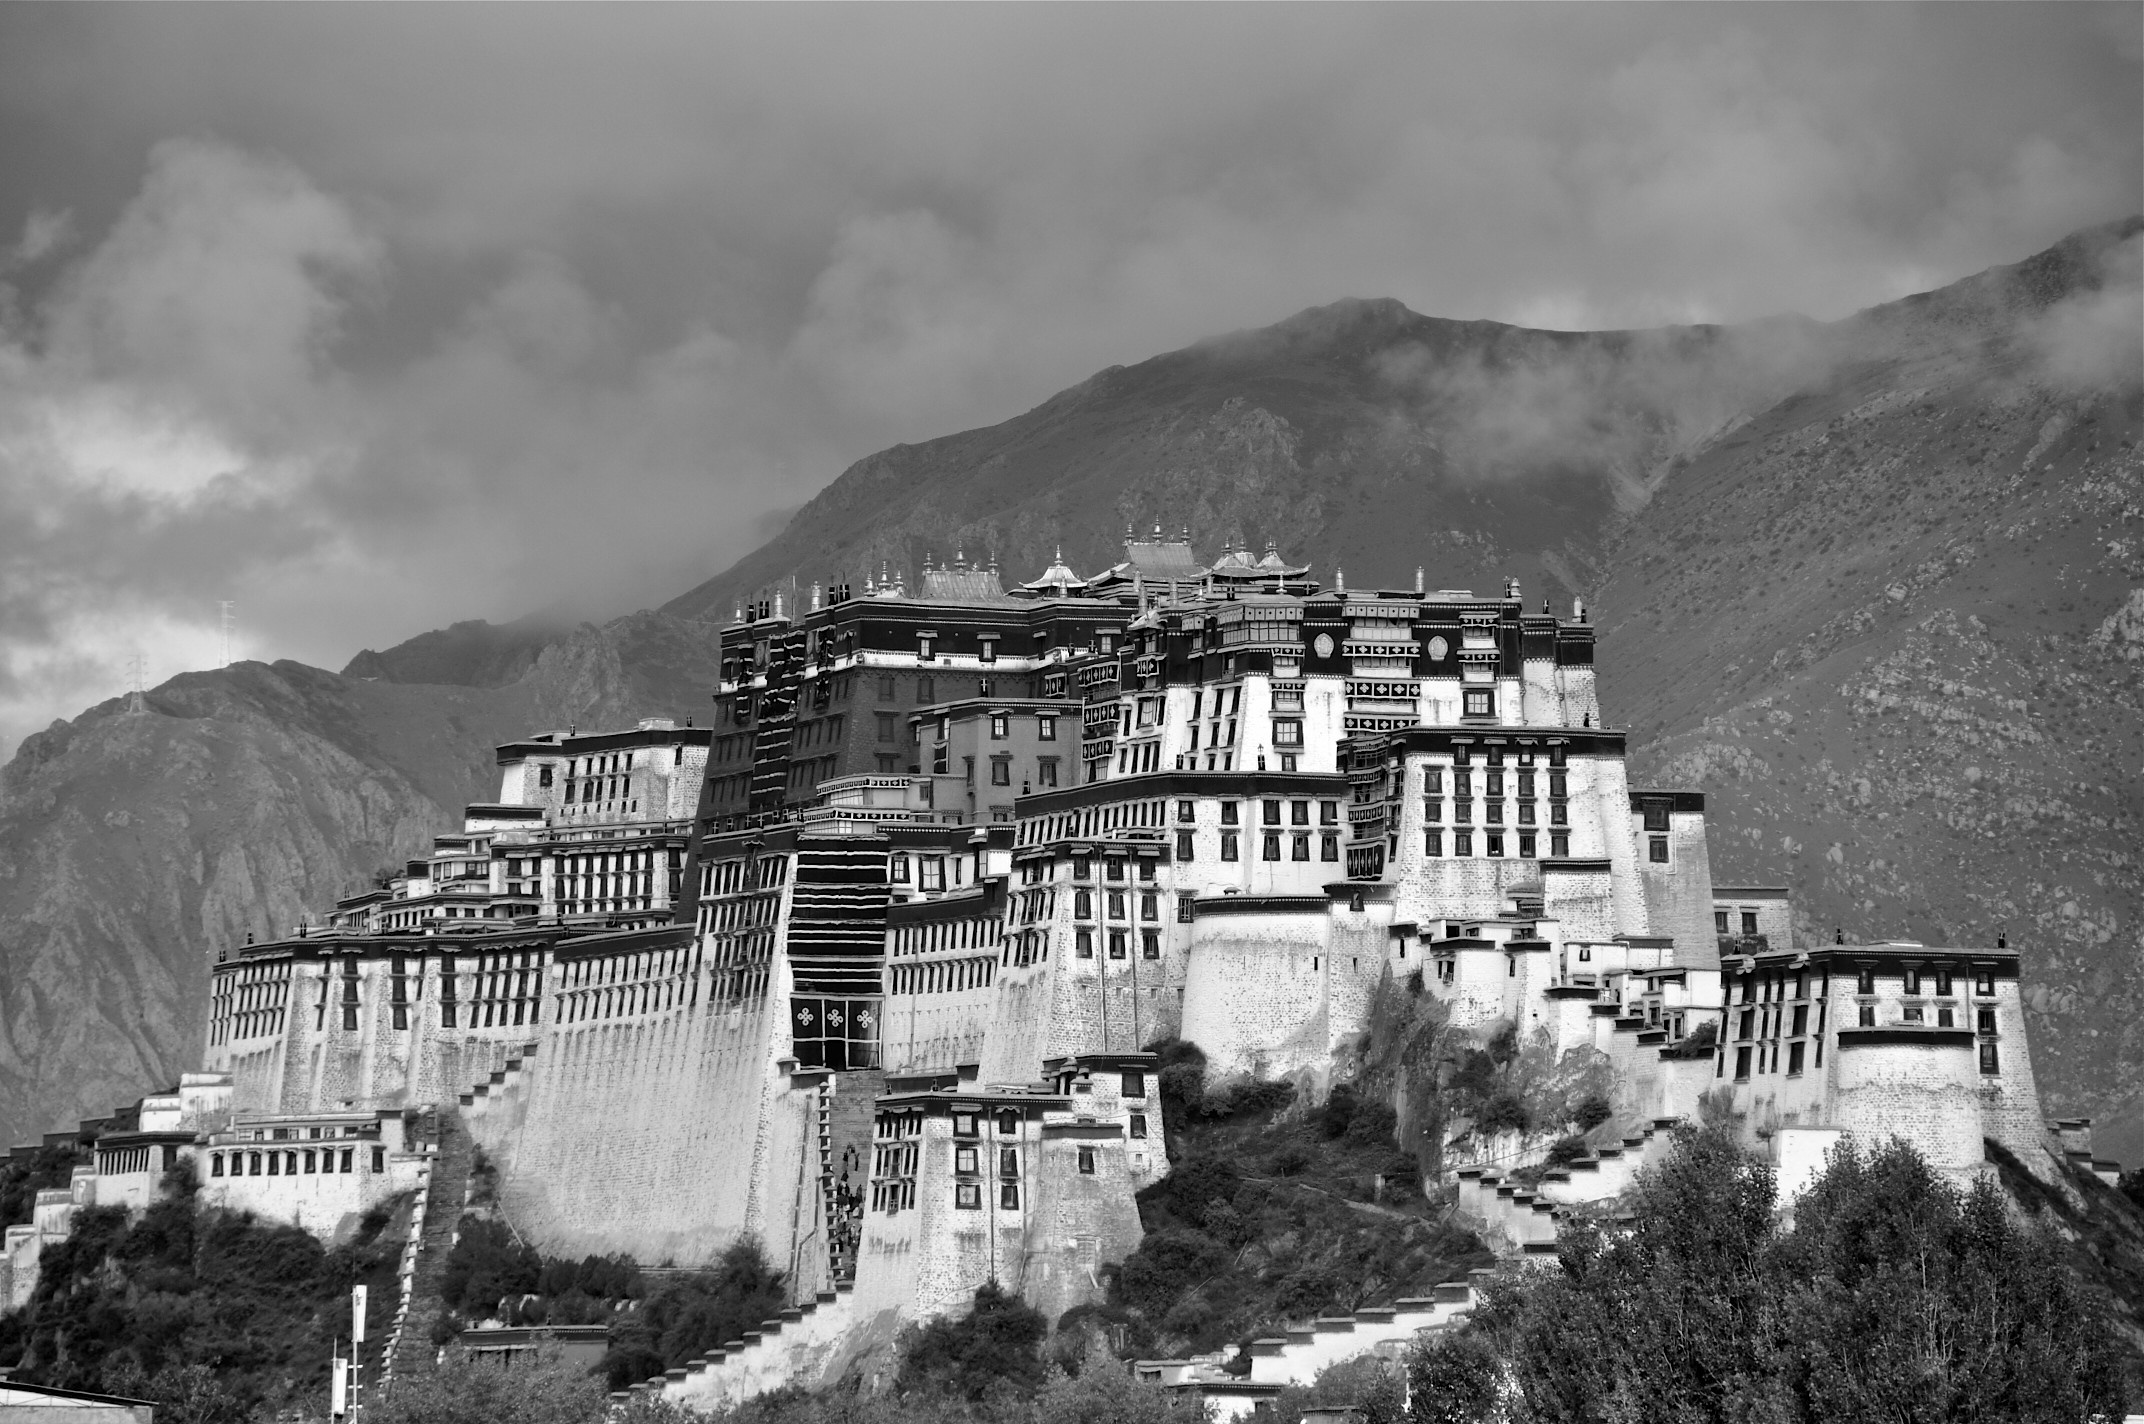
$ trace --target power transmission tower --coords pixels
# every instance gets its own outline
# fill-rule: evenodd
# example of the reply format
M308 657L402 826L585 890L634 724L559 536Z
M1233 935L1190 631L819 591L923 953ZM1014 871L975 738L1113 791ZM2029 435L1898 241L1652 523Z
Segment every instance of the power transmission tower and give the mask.
M228 667L232 660L232 643L235 603L232 599L219 600L222 643L222 667Z
M131 686L129 714L143 714L147 711L144 698L145 688L145 656L137 651L130 658Z

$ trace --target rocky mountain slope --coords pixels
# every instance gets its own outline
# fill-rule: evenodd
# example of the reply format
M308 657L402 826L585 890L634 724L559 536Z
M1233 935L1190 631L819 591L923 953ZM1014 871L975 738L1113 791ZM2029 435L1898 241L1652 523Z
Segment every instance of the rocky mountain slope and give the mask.
M146 694L139 712L123 697L27 739L0 779L0 1125L12 1141L131 1100L196 1063L203 1029L208 968L217 950L287 928L425 848L467 801L496 795L488 748L541 727L618 725L646 715L692 715L704 709L712 644L699 626L645 613L601 629L585 627L541 650L522 676L493 688L364 680L290 663L250 663L177 678Z
M2095 234L1945 293L1864 314L1841 332L1863 355L1756 417L1677 471L1642 513L1603 546L1603 701L1632 722L1647 773L1711 791L1716 878L1792 884L1809 931L1973 943L2005 934L2024 951L2036 1067L2050 1112L2099 1112L2102 1150L2144 1157L2144 1116L2131 1106L2144 1079L2144 881L2138 841L2144 802L2144 361L2144 311L2136 291L2137 224Z
M109 703L30 741L0 779L0 1126L18 1135L142 1090L192 1059L206 963L215 946L286 923L416 849L486 784L490 744L544 725L610 723L703 707L716 623L753 590L967 553L1027 576L1059 545L1082 572L1113 561L1124 523L1189 525L1202 552L1235 537L1368 583L1488 587L1515 573L1531 595L1582 593L1601 610L1604 704L1636 728L1643 773L1711 790L1718 876L1794 884L1813 931L1976 940L2006 930L2025 950L2049 1108L2082 1111L2123 1103L2140 1082L2132 1035L2144 948L2137 927L2138 673L2144 670L2144 490L2139 490L2138 221L2081 234L2031 260L1843 321L1573 335L1421 317L1390 301L1347 301L1099 375L1005 424L881 452L852 465L756 554L666 606L600 630L462 624L353 661L341 676L285 664L184 677L151 694L146 715Z

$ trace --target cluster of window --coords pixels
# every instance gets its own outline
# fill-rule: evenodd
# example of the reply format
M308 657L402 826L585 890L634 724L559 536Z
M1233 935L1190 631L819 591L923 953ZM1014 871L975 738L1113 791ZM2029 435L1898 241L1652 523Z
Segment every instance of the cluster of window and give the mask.
M462 984L455 955L445 955L439 961L441 1021L443 1027L483 1028L540 1023L544 988L543 951L523 950L474 955L468 984ZM354 998L354 978L345 986ZM354 1003L345 1003L346 1013L354 1013Z
M282 1033L292 968L288 959L274 962L247 964L217 970L213 980L210 1025L210 1042L219 1044L232 1040Z
M560 1022L572 1023L697 1005L704 940L691 946L619 955L598 955L562 961L560 965Z
M1759 973L1741 978L1730 1008L1735 1080L1782 1072L1791 1077L1822 1066L1828 1014L1824 976L1815 976L1813 1002L1808 971ZM1978 1041L1978 1066L1983 1075L2001 1072L1994 975L1989 971L1972 974L1973 1004L1964 1004L1957 995L1958 977L1952 969L1908 967L1900 971L1899 1024L1961 1028L1961 1016L1970 1011ZM1865 964L1856 970L1854 1001L1856 1026L1878 1027L1877 969ZM1726 1076L1727 1047L1723 1043L1715 1076Z
M987 1150L983 1143L982 1113L956 1110L952 1115L954 1145L954 1207L964 1210L981 1210L986 1186L981 1169ZM1023 1155L1017 1143L1004 1141L1019 1138L1023 1116L1016 1110L1007 1108L991 1114L995 1137L1000 1141L992 1153L998 1207L1003 1210L1020 1210L1024 1172ZM1082 1169L1091 1171L1091 1159Z
M1478 768L1469 747L1455 747L1451 766L1431 765L1422 769L1425 856L1539 858L1545 822L1548 856L1559 859L1570 855L1568 780L1563 746L1548 749L1546 769L1537 766L1537 752L1527 747L1509 753L1500 745L1485 748Z
M611 809L637 809L631 775L638 762L637 753L629 751L566 759L564 770L563 802L569 807L601 803ZM539 785L546 787L552 785L552 768L547 765L539 768ZM679 751L673 764L683 760ZM619 802L630 803L621 808Z
M988 987L993 981L997 961L995 955L925 963L889 966L890 993L912 995L959 991Z
M1732 1018L1736 1081L1745 1081L1753 1075L1784 1074L1789 1077L1800 1076L1808 1067L1822 1067L1829 1005L1823 997L1821 976L1817 980L1817 995L1812 1005L1807 970L1746 976L1728 990L1729 998L1739 997L1740 1008L1730 1006L1726 1011ZM1727 1050L1724 1044L1716 1065L1716 1076L1724 1076Z
M218 1151L210 1153L210 1174L212 1178L247 1176L291 1176L353 1173L358 1149L346 1146L273 1150ZM369 1170L376 1174L386 1171L386 1152L384 1146L374 1145L368 1148Z

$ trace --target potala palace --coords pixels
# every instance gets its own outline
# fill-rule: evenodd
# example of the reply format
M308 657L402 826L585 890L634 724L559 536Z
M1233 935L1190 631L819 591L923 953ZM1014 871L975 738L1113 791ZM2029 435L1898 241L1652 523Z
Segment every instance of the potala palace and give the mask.
M2089 1148L2078 1123L2053 1140L2036 1098L2013 947L1862 943L1797 933L1785 890L1713 883L1702 789L1631 784L1625 738L1595 697L1595 632L1584 612L1528 611L1519 590L1324 587L1270 548L1202 558L1158 528L1091 577L1057 563L1026 584L964 560L758 600L722 632L720 686L707 724L541 732L498 749L498 793L399 875L272 942L229 946L216 963L200 1073L80 1131L95 1159L6 1236L8 1302L27 1299L41 1251L85 1204L146 1204L167 1167L190 1158L206 1199L333 1235L375 1201L418 1193L403 1290L419 1298L438 1262L418 1247L424 1217L460 1216L474 1145L497 1167L500 1212L546 1254L614 1253L694 1265L748 1233L788 1277L792 1307L753 1335L641 1387L697 1408L832 1378L907 1322L962 1307L993 1278L1053 1316L1088 1299L1142 1235L1133 1193L1169 1171L1153 1043L1193 1041L1215 1075L1293 1080L1313 1099L1331 1088L1380 994L1412 989L1441 999L1454 1027L1606 1061L1615 1111L1589 1157L1522 1187L1488 1164L1453 1166L1460 1207L1505 1255L1551 1252L1561 1211L1615 1196L1705 1094L1732 1106L1792 1192L1842 1136L1904 1137L1957 1176L1982 1172L1986 1138L2024 1154ZM1466 1310L1471 1287L1456 1281L1433 1296L1304 1326L1256 1346L1248 1375L1180 1361L1140 1367L1235 1414L1346 1354L1389 1346ZM414 1330L384 1347L390 1372L432 1351Z

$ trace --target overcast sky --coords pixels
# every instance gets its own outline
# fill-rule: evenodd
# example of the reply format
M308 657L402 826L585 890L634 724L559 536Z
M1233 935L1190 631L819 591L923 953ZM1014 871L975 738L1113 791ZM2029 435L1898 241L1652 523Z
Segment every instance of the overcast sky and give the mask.
M0 5L0 756L26 731L122 690L137 649L154 681L218 660L217 599L237 601L240 655L326 664L463 617L512 618L543 607L601 616L661 601L725 566L851 461L879 448L1008 418L1094 371L1346 296L1392 296L1423 313L1570 328L1844 312L2032 253L2077 227L2144 208L2144 86L2138 5L1336 6L78 6Z

